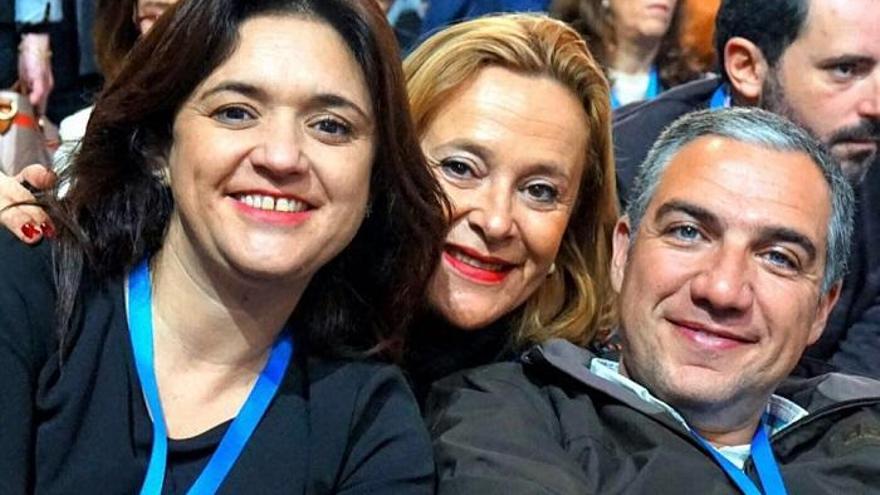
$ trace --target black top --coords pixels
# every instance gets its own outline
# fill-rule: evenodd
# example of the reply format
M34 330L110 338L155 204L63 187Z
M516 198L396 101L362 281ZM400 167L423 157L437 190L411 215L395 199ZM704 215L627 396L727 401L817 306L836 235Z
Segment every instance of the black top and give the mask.
M470 331L460 329L451 325L438 316L429 314L419 318L410 333L410 340L405 359L405 367L419 403L423 405L433 383L438 380L456 372L504 360L513 360L516 356L511 345L511 321L515 316L500 319L487 327Z
M4 231L0 233L0 402L0 493L136 493L143 482L152 441L152 428L135 369L126 319L123 279L84 284L71 330L67 335L62 367L53 323L54 293L49 246L29 248ZM433 467L430 443L413 397L396 367L367 362L334 361L307 356L299 347L272 404L222 486L219 493L347 493L432 493ZM184 493L198 475L225 432L227 422L193 438L170 442L164 493Z

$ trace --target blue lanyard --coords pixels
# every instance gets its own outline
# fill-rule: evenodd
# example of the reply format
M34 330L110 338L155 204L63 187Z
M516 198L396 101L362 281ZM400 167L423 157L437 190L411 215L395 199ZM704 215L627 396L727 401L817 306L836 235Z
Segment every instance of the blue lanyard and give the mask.
M753 438L751 446L751 454L756 467L761 484L764 489L763 493L745 473L726 458L715 448L693 430L691 430L693 435L710 453L726 473L745 495L787 495L786 489L770 445L766 424L762 421Z
M658 69L654 66L652 66L649 72L649 81L644 100L648 100L658 97L662 90ZM612 109L616 109L622 106L613 88L610 90L610 96Z
M154 360L152 329L151 283L148 263L145 258L137 265L129 276L129 325L137 372L153 423L153 444L147 471L140 493L142 495L161 495L166 469L168 444L167 431L162 410L153 364ZM293 352L293 342L290 332L285 330L279 336L273 346L268 360L248 398L231 424L205 468L188 491L189 495L214 494L229 472L272 401L284 376Z
M729 86L726 84L721 84L713 93L710 103L709 108L713 110L730 107L730 95Z

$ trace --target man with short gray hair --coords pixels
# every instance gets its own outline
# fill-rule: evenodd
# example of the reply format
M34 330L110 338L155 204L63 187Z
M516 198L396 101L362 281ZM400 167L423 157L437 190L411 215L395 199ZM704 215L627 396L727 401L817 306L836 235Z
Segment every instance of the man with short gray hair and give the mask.
M620 197L625 204L630 200L633 176L662 130L679 116L694 110L735 106L757 106L788 118L804 127L828 148L855 186L858 199L855 236L850 254L850 271L841 294L820 341L809 349L797 370L801 376L813 376L833 369L880 378L880 248L880 101L880 0L722 0L715 28L720 77L710 77L671 89L652 101L625 107L616 112L613 132Z
M620 298L622 352L619 361L605 360L566 341L552 340L527 352L522 362L491 365L437 383L428 403L428 417L434 439L440 493L701 493L880 493L880 381L839 374L824 375L810 380L786 380L807 346L817 340L840 293L852 229L853 193L850 184L822 146L786 119L756 108L695 112L675 122L659 139L637 175L632 203L615 228L611 281Z

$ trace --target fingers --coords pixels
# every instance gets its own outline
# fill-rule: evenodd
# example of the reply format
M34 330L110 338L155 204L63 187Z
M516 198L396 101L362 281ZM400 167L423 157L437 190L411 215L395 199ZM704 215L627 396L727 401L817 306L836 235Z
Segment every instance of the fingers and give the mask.
M31 244L38 242L44 237L54 237L55 229L50 219L44 210L38 206L26 205L11 206L21 202L31 202L35 201L33 194L29 191L13 177L4 176L0 178L0 225L8 229L22 241Z
M38 190L47 190L53 188L57 180L57 175L51 170L40 164L33 164L22 169L14 178L16 182L21 183L25 181ZM0 189L1 194L3 189Z

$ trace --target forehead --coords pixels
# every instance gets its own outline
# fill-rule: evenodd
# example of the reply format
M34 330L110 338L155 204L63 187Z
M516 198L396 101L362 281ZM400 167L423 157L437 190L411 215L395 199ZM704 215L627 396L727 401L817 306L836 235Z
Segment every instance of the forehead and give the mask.
M584 163L589 134L589 126L586 114L574 93L560 83L548 77L525 75L500 67L488 67L483 69L449 98L447 103L442 106L426 130L425 137L428 141L445 141L458 138L466 138L491 148L494 153L518 161L538 161Z
M656 193L649 206L649 211L653 211L661 205L673 200L685 201L702 207L714 214L728 226L744 226L749 228L771 225L792 228L806 235L819 247L823 247L830 211L830 190L818 166L804 153L776 151L718 136L703 136L684 146L672 159L662 177Z
M229 58L210 74L202 84L201 88L208 88L220 82L229 80L248 83L263 89L280 99L290 99L305 93L330 93L337 94L358 104L365 110L370 110L370 98L362 69L340 35L326 23L302 17L290 16L260 16L248 20L241 25L239 44Z
M858 54L880 59L880 0L810 0L808 14L801 33L792 45L801 47L822 54L843 53Z

